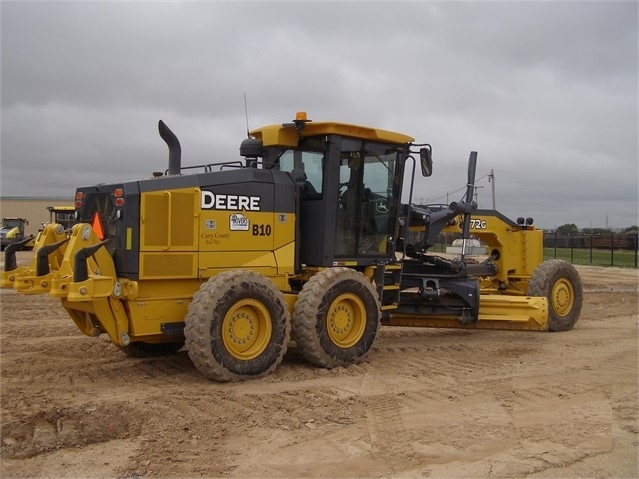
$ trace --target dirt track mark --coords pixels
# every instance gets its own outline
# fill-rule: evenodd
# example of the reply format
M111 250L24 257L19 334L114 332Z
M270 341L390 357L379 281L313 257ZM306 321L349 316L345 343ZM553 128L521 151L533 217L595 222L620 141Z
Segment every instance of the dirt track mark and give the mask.
M64 448L85 447L92 444L107 442L114 439L121 439L138 436L142 422L134 407L127 403L106 403L102 401L94 403L86 403L78 407L51 407L40 409L37 413L23 414L11 421L3 421L2 432L3 456L10 458L25 458Z

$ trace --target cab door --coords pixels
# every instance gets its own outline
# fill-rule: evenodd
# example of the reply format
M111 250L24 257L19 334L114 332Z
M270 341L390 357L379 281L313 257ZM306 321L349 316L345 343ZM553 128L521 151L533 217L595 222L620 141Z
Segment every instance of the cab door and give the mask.
M395 228L400 187L397 165L400 150L396 147L374 142L343 138L341 144L339 175L339 185L336 220L335 257L373 258L386 257L394 253L393 237Z

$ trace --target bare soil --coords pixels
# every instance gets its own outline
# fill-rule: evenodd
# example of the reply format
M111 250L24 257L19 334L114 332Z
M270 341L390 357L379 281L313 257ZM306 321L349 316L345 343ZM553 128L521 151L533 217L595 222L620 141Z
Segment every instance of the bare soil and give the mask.
M311 367L291 348L275 373L263 379L222 385L203 378L191 363L186 352L159 359L130 359L105 339L82 336L57 300L44 296L22 296L11 290L2 290L0 331L1 439L1 477L280 477L567 477L630 478L638 475L638 324L637 271L615 268L578 267L586 292L582 315L573 331L556 333L450 330L383 327L370 356L360 365L329 370Z

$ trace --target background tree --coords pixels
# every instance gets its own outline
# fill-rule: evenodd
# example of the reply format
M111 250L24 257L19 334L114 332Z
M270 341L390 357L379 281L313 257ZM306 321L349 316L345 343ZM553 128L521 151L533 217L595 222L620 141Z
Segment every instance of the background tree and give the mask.
M566 224L562 225L557 228L557 233L560 235L567 235L576 234L579 232L579 228L573 223L571 224Z

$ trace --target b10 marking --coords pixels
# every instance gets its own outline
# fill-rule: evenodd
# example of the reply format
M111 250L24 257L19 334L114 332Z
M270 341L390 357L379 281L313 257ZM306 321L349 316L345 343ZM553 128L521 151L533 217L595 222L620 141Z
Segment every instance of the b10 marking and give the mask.
M253 224L252 229L252 235L255 236L270 236L272 232L272 226L269 224Z
M471 219L470 222L470 228L473 229L487 229L487 225L485 220L475 219Z

